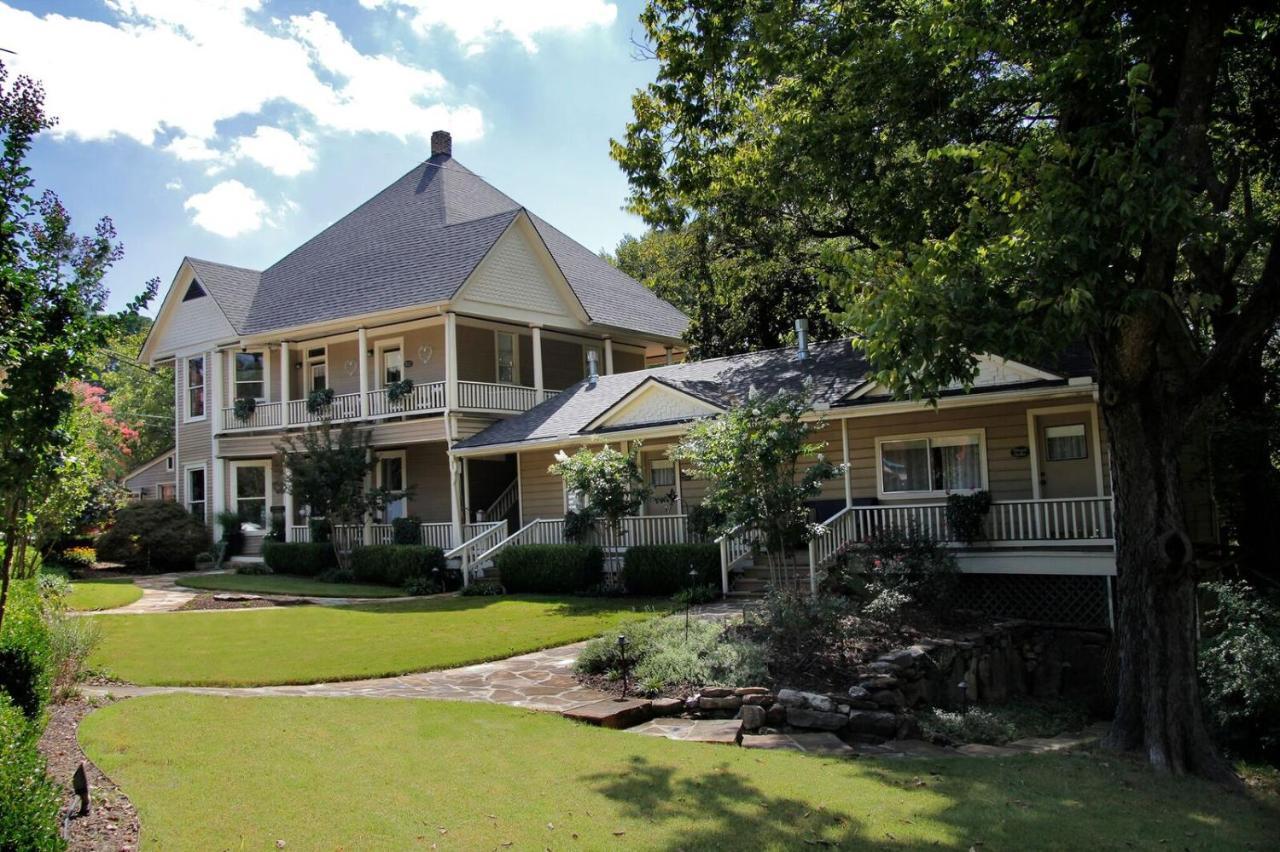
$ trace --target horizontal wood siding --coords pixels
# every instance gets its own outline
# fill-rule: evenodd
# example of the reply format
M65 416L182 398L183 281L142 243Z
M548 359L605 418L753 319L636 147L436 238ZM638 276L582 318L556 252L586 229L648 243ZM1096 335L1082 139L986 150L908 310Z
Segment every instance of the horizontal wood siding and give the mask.
M555 450L534 450L518 454L518 461L520 473L521 506L521 519L524 524L536 519L558 519L564 517L564 492L561 478L550 473L548 469L554 462Z
M406 454L406 481L414 490L408 502L408 513L426 522L446 522L451 520L451 505L449 491L449 463L446 445L442 442L404 446Z

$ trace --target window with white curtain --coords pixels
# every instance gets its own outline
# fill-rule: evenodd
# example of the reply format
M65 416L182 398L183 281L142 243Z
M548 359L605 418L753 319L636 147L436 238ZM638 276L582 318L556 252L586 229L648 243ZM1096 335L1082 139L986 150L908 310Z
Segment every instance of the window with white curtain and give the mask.
M1048 461L1078 460L1087 458L1087 444L1085 428L1083 423L1058 426L1049 426L1044 429L1046 456Z
M881 493L888 495L895 494L966 491L982 489L984 480L980 432L957 435L944 435L905 439L892 439L878 442Z

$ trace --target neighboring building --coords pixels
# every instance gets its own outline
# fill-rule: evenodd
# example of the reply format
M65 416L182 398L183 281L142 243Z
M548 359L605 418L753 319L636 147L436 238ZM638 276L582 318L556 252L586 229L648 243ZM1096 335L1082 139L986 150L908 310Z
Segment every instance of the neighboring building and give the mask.
M453 159L449 134L435 132L430 158L262 272L186 257L175 276L141 353L143 362L175 368L177 499L210 521L224 508L241 513L251 554L266 533L272 505L281 504L293 538L305 534L305 509L276 491L282 472L273 460L282 434L322 420L358 422L371 433L379 484L398 491L413 486L412 495L393 504L379 522L415 515L428 523L427 540L448 545L459 543L468 520L514 516L515 457L498 455L469 466L465 480L449 446L503 418L523 412L582 379L592 360L604 374L643 369L647 359L665 360L680 342L688 320L681 312L478 177ZM309 411L308 397L317 388L332 391L334 400L322 411ZM235 415L237 399L253 399L253 412L242 419ZM394 400L405 379L413 383L404 399Z
M175 501L176 495L175 450L171 448L158 456L132 470L124 477L122 484L129 490L131 499L135 501Z

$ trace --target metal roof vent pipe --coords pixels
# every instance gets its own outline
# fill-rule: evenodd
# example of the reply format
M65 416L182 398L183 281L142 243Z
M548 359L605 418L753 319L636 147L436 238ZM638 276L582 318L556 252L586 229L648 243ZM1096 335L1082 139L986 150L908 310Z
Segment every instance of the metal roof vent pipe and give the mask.
M808 320L803 318L795 320L795 326L797 341L797 359L800 361L807 361L809 357L808 338Z
M588 350L587 355L588 377L588 386L593 388L597 385L598 379L598 353L594 350Z

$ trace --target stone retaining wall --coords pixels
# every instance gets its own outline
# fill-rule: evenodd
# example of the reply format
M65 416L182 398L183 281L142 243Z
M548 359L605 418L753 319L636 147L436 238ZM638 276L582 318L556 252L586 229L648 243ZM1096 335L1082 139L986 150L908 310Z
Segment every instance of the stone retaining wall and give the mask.
M1021 697L1074 699L1084 701L1098 714L1109 711L1105 669L1109 635L1098 631L1023 622L1005 622L956 639L926 641L888 653L850 672L851 683L845 693L822 694L783 688L775 692L759 687L707 688L685 700L683 710L697 716L738 715L746 730L785 727L834 731L873 738L915 737L919 732L913 711L927 706L958 709L966 704L998 704Z

